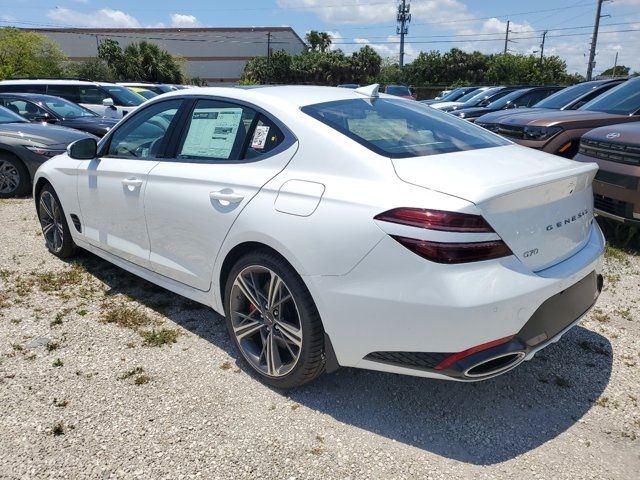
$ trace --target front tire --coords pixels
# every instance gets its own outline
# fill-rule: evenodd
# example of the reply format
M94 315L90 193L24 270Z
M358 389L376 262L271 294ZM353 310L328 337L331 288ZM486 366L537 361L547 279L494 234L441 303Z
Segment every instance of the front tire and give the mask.
M18 197L27 195L30 189L30 176L28 171L22 162L17 157L4 153L0 155L0 198Z
M58 197L51 185L47 184L42 189L39 194L38 203L38 215L41 225L43 234L47 248L52 254L60 258L68 258L73 256L76 251L76 246L72 238L66 218Z
M225 291L225 309L228 329L233 342L245 361L264 383L279 389L288 389L300 386L313 380L324 371L324 331L320 317L312 298L302 279L286 261L276 254L266 251L259 251L244 255L236 263L231 270L227 279Z

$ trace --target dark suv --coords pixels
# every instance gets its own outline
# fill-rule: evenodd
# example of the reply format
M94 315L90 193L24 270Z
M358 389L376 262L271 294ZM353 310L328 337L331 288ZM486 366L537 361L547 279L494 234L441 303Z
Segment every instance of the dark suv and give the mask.
M597 213L624 223L640 226L640 122L603 127L592 130L583 135L579 145L579 152L573 159L584 162L595 162L600 166L593 183L594 195L594 206Z

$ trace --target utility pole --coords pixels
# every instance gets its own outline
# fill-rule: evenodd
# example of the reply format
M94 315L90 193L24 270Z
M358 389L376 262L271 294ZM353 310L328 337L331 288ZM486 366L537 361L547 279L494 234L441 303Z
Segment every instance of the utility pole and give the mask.
M410 6L410 1L406 0L399 0L397 15L397 20L398 24L397 28L397 32L400 36L400 42L399 65L402 70L404 63L404 45L405 37L408 33L408 25L411 21Z
M267 83L269 83L270 79L269 77L270 69L271 45L271 34L270 30L267 34L267 66L266 70L267 74Z
M510 27L510 22L509 20L507 21L505 38L504 49L504 54L507 54L508 48L509 37Z
M604 0L597 0L596 14L595 19L593 33L592 37L587 70L586 76L586 80L588 81L592 80L592 76L595 65L596 46L600 20L602 16L601 14L602 4Z
M540 53L540 62L541 78L543 85L544 83L544 50L546 35L549 32L545 29L542 34L542 39L540 47L541 48Z
M617 50L616 52L613 69L612 74L612 78L615 78L616 71L618 59L618 55L619 53Z

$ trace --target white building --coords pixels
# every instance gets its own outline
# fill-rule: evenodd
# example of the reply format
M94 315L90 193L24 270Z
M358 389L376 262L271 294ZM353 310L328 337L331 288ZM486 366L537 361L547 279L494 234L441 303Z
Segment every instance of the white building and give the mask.
M188 77L200 77L210 84L233 83L238 81L248 60L257 56L266 56L269 48L273 51L284 50L292 54L301 53L305 47L304 42L291 27L254 27L250 28L101 28L97 29L77 28L31 29L45 35L59 44L66 55L73 61L82 61L97 56L97 44L107 38L117 41L123 48L134 42L146 41L155 43L173 55L181 57L186 60L186 73Z

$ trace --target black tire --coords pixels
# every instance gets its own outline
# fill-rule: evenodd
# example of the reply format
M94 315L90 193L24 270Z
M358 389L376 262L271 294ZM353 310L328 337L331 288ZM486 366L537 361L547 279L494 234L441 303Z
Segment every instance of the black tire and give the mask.
M30 192L31 182L29 172L21 160L10 154L4 152L0 154L0 198L6 198L26 196Z
M59 199L54 189L50 184L46 184L40 191L37 206L37 210L42 229L46 247L52 254L60 258L68 258L74 256L77 249L76 245L71 236L70 230L63 210ZM50 220L54 220L53 226L50 226ZM54 215L50 219L50 214Z
M266 250L249 253L241 257L232 268L226 281L224 303L229 334L245 364L258 375L262 382L272 387L285 390L301 386L312 381L323 373L325 364L324 347L324 331L320 316L311 295L300 276L283 258L272 252ZM285 289L290 292L299 320L299 325L301 329L301 346L297 349L298 357L288 373L278 376L272 376L261 370L249 360L238 339L234 330L231 302L232 292L238 298L238 289L233 287L239 274L255 267L265 268L276 274L282 281ZM284 329L278 330L277 321L271 325L275 333L279 333L281 342L284 336ZM283 312L286 307L282 306ZM261 337L262 333L256 334Z

